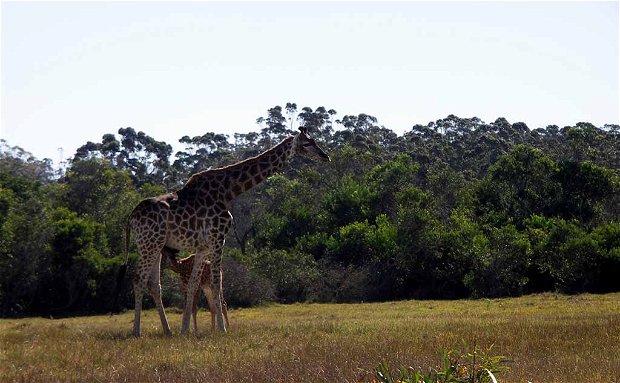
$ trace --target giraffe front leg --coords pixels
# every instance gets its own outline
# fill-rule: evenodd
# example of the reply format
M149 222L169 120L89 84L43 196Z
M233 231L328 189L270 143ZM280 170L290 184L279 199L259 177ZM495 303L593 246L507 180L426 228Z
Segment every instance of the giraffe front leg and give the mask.
M205 258L205 252L198 252L195 256L194 262L191 275L188 284L185 298L181 334L185 336L189 334L190 320L192 315L194 299L198 288L199 288L203 266L203 261Z
M197 316L198 312L198 306L200 289L197 289L194 299L192 307L192 311L193 325L194 335L197 336L198 334Z
M223 291L222 293L222 308L223 314L225 321L226 325L229 329L230 326L230 322L229 324L227 305L223 297Z
M227 332L226 327L223 316L222 307L222 284L221 261L222 254L220 250L219 255L220 256L216 256L211 265L211 288L213 292L215 304L217 325L221 332L225 333Z
M211 319L211 330L214 331L215 329L215 318L216 312L213 293L210 282L207 284L205 283L202 287L207 301L210 313Z
M211 230L208 235L208 242L209 248L212 252L211 263L211 288L213 292L215 304L217 325L221 332L226 333L226 325L223 318L222 305L223 298L222 293L222 259L226 236L232 224L232 216L229 211L224 211L219 218L219 225Z

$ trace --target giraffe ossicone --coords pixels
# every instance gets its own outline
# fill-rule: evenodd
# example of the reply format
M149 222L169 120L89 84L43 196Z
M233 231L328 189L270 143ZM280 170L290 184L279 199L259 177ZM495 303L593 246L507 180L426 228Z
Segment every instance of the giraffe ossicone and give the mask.
M126 264L130 232L133 232L139 253L139 260L133 282L135 301L135 313L133 331L134 336L141 335L140 320L144 291L148 289L156 304L165 335L172 335L161 299L160 271L162 252L166 249L187 251L194 254L193 268L188 283L183 314L181 334L188 335L193 299L199 286L203 271L208 261L210 266L211 288L214 296L217 326L222 332L226 332L222 309L222 272L221 267L224 244L232 223L231 204L236 197L252 188L281 169L292 156L299 155L316 160L329 161L329 157L308 134L307 128L300 128L300 132L294 136L288 137L270 149L256 156L225 167L206 170L192 175L184 186L175 192L142 200L134 209L128 219L126 230Z

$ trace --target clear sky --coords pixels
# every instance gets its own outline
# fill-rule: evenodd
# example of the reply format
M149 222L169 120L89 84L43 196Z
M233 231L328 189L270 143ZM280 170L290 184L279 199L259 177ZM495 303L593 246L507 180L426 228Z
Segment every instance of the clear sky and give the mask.
M302 106L334 108L341 115L364 113L376 116L381 124L401 134L417 123L425 124L451 114L463 117L476 116L489 123L502 116L511 122L524 121L531 129L552 124L563 126L585 121L600 125L619 122L619 2L237 2L2 2L1 6L1 124L0 137L33 153L36 157L58 159L58 147L64 148L65 158L73 156L75 149L89 140L99 142L104 133L116 133L120 127L133 127L179 148L178 139L184 135L195 136L211 131L229 134L260 129L254 121L270 108L290 101Z

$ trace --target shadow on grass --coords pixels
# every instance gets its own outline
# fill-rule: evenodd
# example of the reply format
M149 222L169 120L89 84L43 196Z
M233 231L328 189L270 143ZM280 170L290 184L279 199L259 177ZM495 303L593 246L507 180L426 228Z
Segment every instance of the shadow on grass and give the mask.
M207 332L201 333L200 331L197 335L191 334L186 336L182 335L178 332L173 331L173 335L169 336L164 335L161 331L149 331L145 332L139 337L134 337L131 330L123 331L119 331L99 330L92 333L92 338L99 340L105 340L120 341L136 339L155 339L159 340L166 339L179 339L199 341L203 341L217 339L227 336L229 334L222 334L218 332Z
M92 338L99 340L114 340L116 341L121 340L138 339L133 336L131 331L97 331L92 334Z

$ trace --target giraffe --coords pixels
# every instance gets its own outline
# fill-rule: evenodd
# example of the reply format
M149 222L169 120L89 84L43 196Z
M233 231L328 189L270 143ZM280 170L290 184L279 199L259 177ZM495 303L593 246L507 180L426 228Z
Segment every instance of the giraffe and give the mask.
M185 299L187 290L187 286L190 278L194 263L195 256L193 254L185 258L177 259L178 250L176 250L164 247L163 254L167 257L162 259L165 265L179 275L181 282L181 292ZM213 293L211 287L210 278L210 265L207 263L201 277L200 286L207 300L211 317L211 325L212 331L215 330L215 317L216 313ZM197 314L200 289L198 289L195 294L192 306L192 314L194 334L197 334ZM226 326L230 326L227 314L227 306L225 301L222 296L222 308Z
M125 231L126 242L124 271L126 267L130 233L133 232L138 249L139 257L136 274L133 279L135 306L133 336L140 337L140 318L144 291L148 289L156 303L165 336L170 336L171 332L161 299L160 266L163 248L188 251L195 254L194 264L187 288L181 331L182 335L188 335L193 300L206 264L210 262L211 287L214 293L217 325L221 332L226 332L222 309L221 263L225 240L232 224L231 205L237 196L251 189L282 168L289 159L298 154L314 160L329 161L329 157L308 134L307 129L302 127L297 134L286 138L270 149L256 156L222 168L210 169L192 175L183 187L178 191L142 200L129 215Z

